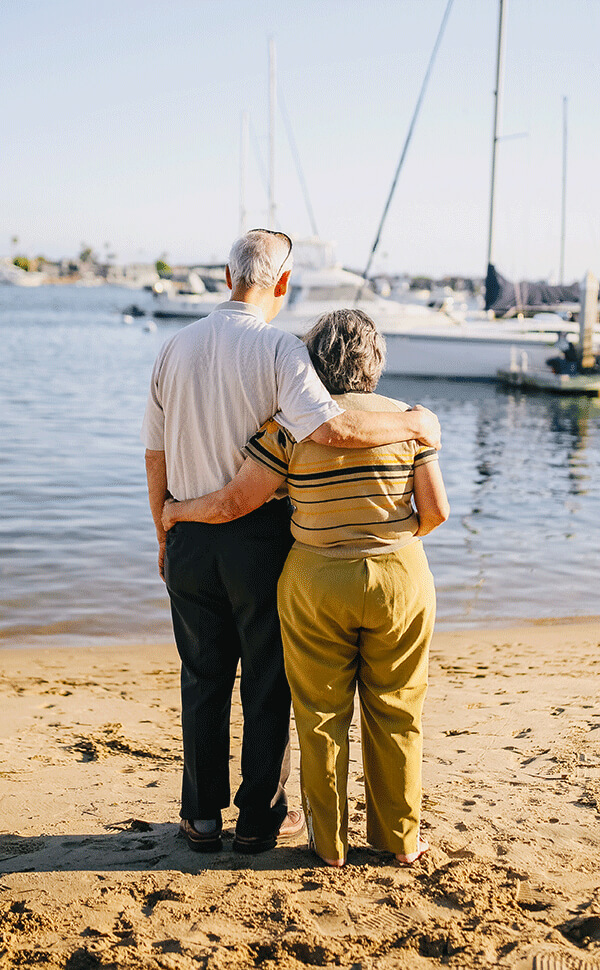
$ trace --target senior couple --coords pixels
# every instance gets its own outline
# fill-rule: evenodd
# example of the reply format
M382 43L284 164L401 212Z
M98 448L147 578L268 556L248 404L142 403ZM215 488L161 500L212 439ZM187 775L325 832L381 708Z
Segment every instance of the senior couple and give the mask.
M242 853L261 853L303 830L304 813L288 809L290 688L301 751L301 792L311 848L329 866L343 866L348 852L348 736L356 687L360 698L368 842L393 854L400 864L411 864L429 847L419 832L421 789L421 714L426 690L428 649L434 624L435 591L420 539L448 517L448 504L438 464L439 424L433 413L374 394L384 363L385 345L372 320L356 309L323 315L303 341L270 325L284 302L292 269L292 241L284 234L258 228L233 244L225 276L232 296L207 317L180 330L162 348L155 363L143 426L150 505L159 543L158 564L170 596L174 632L181 663L182 723L184 757L180 832L195 851L212 852L222 848L222 809L229 805L229 728L231 699L238 663L244 724L234 849Z

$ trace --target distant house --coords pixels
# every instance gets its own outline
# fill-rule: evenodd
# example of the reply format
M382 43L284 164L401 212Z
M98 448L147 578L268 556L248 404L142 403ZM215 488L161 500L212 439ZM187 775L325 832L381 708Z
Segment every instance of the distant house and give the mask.
M106 282L110 284L139 289L146 287L150 287L160 278L153 263L132 263L121 266L111 264L106 267Z

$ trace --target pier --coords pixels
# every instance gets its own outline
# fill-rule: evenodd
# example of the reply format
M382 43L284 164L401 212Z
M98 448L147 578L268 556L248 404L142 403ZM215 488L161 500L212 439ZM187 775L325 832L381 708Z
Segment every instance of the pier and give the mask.
M518 361L513 353L509 369L497 371L498 380L507 386L566 395L583 395L591 397L600 397L600 370L593 347L594 329L598 319L598 279L589 271L582 282L582 303L581 308L579 342L577 348L569 347L576 359L571 361L565 353L565 371L557 371L549 365L543 369L529 369L526 352L522 354Z

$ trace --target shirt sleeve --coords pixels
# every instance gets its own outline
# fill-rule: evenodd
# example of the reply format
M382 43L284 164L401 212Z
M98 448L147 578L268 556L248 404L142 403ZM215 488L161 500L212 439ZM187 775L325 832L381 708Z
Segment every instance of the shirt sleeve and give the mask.
M423 445L412 439L409 443L414 449L414 466L426 464L432 461L438 461L438 454L436 450L426 445ZM404 402L394 399L390 399L403 411L411 410L410 406Z
M426 464L433 461L438 461L438 454L436 450L424 445L417 445L414 460L414 466Z
M279 425L288 430L296 441L300 441L308 437L323 423L345 412L333 400L319 379L311 363L307 348L299 341L291 351L283 353L277 361L277 379L278 411L274 417Z
M162 355L155 361L150 384L150 388L141 430L141 440L148 450L165 451L164 430L164 413L160 399L158 384L158 378L160 370Z
M278 474L287 476L288 468L293 447L295 443L291 435L273 419L269 419L249 441L244 449L244 454L251 459Z

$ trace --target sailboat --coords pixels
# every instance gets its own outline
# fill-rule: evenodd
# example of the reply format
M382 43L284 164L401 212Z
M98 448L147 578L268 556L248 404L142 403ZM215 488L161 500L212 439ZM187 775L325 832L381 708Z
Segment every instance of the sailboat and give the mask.
M514 360L527 361L529 367L544 367L548 357L558 353L558 344L577 340L577 330L573 322L558 313L539 313L529 320L520 315L501 322L491 313L448 306L438 310L419 305L403 303L378 297L364 276L350 274L333 262L326 265L294 269L289 303L277 317L277 326L300 335L307 331L320 313L352 305L359 307L372 316L386 339L387 347L386 373L394 375L496 381L498 369L507 369ZM495 168L502 78L506 0L500 0L493 143L488 262L491 266L493 248ZM412 133L426 84L451 6L449 0L392 187L393 191ZM373 255L381 234L382 220L371 255ZM391 192L384 213L384 219L391 199Z
M336 261L333 245L319 238L294 241L294 264L288 301L274 323L278 328L303 336L322 313L351 306L360 308L373 318L386 339L387 349L386 373L396 375L471 380L496 380L498 369L508 369L512 360L527 360L530 367L543 367L548 357L556 355L558 341L575 341L578 335L574 324L557 314L541 314L531 319L516 317L502 322L480 310L465 310L450 306L437 310L426 306L385 299L376 293L366 276L349 272ZM166 296L160 301L170 316L197 318L211 311L211 296L216 304L227 297L216 294L198 294L193 298ZM273 167L274 141L274 68L271 72L271 104L269 206L269 219L274 228L275 212ZM505 0L501 0L499 34L493 163L495 167ZM493 173L490 224L490 241L493 227ZM409 136L414 126L415 114Z
M210 267L196 269L189 272L185 284L176 287L171 280L160 280L153 285L152 290L153 299L152 316L156 319L171 319L196 320L208 315L221 303L228 299L228 291L225 280L224 272L219 272Z

